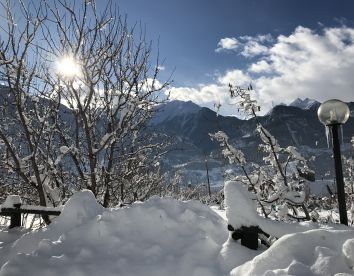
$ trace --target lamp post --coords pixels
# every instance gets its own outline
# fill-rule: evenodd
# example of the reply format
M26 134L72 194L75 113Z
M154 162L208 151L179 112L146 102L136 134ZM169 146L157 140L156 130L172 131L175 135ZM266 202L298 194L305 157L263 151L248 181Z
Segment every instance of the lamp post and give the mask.
M333 150L336 177L337 191L338 202L340 219L340 224L348 225L345 197L344 185L343 176L341 156L340 145L338 132L339 126L343 124L348 120L350 113L348 106L343 102L337 99L333 99L325 102L321 104L317 112L319 120L327 127L328 127L332 134Z

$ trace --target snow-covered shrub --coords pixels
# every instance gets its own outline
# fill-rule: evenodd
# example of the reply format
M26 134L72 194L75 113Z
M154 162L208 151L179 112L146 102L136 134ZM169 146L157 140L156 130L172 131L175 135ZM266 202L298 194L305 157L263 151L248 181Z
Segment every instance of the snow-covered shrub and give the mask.
M307 209L306 202L308 199L308 190L304 183L303 176L314 173L307 167L307 161L293 146L281 147L276 139L260 122L256 114L260 109L256 101L251 98L252 88L245 89L238 87L234 87L230 85L230 91L231 97L238 100L239 109L256 121L256 132L260 138L259 148L264 154L263 160L265 164L249 164L243 152L230 142L227 134L221 131L210 135L211 139L215 140L220 143L224 157L227 158L230 164L235 164L241 168L243 175L236 176L233 180L241 181L248 186L248 190L256 194L259 206L261 211L265 217L271 215L281 220L292 219L298 220L303 219L310 219L310 214Z

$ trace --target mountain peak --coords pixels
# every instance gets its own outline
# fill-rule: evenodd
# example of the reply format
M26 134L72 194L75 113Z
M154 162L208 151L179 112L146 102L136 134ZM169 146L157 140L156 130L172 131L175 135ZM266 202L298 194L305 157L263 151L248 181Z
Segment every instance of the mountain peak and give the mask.
M319 102L313 99L307 98L304 99L298 98L297 99L290 103L289 106L298 107L298 108L307 110L310 109L317 108L320 104Z
M191 101L172 100L164 103L158 106L156 112L153 117L151 121L152 124L155 125L167 120L173 119L174 117L191 114L196 113L200 111L201 107Z

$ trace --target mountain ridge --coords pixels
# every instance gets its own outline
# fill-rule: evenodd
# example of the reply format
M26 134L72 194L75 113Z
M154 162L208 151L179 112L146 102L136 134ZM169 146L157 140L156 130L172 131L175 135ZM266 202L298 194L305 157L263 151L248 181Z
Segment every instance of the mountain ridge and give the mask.
M260 140L256 132L256 122L254 118L244 120L236 117L219 115L215 112L206 107L202 107L189 114L178 114L154 125L155 130L171 136L179 137L176 148L183 148L190 156L182 156L184 152L169 154L167 157L169 163L173 167L178 164L179 160L195 162L195 159L203 159L201 156L220 155L221 150L218 144L210 139L209 133L214 133L220 130L225 132L229 137L231 142L244 152L250 162L262 162L263 155L258 151L258 145ZM301 108L293 105L278 105L273 108L269 114L263 116L259 116L258 119L264 127L268 129L275 137L281 146L296 146L307 159L315 155L315 161L311 161L311 166L317 171L319 176L323 175L328 171L333 169L333 161L331 158L331 150L327 145L327 139L325 133L325 128L318 119L317 114L317 109L312 105ZM352 115L344 126L344 143L343 147L344 151L348 149L348 144L354 134L354 117ZM353 115L354 110L354 102L347 103ZM203 169L203 164L201 163L199 168ZM169 108L168 102L165 108ZM180 157L175 159L176 155Z

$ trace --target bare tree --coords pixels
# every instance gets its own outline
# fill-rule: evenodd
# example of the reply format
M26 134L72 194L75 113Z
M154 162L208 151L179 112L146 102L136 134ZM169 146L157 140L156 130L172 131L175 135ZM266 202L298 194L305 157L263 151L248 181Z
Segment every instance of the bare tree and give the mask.
M137 176L151 176L151 168L158 168L158 158L165 145L164 141L146 129L146 123L153 113L155 105L161 101L159 92L167 87L168 82L160 83L158 79L160 65L158 53L153 57L151 42L146 41L144 31L136 26L129 28L125 18L121 17L112 2L99 11L94 1L53 1L40 2L17 2L15 10L9 2L1 5L6 11L7 26L1 30L4 34L0 41L0 70L5 78L8 95L3 97L7 103L3 107L4 119L0 126L0 136L4 156L2 170L17 179L21 186L36 192L31 194L43 205L63 199L70 190L86 188L91 190L104 206L118 203L115 199L124 200L128 188L134 199L145 198L153 188L148 188L152 182L147 183L143 188L137 189L135 184ZM20 11L20 18L15 18L13 10ZM156 186L160 175L155 173L156 178L153 182Z
M2 119L0 129L0 138L3 143L4 152L3 167L13 179L18 178L24 189L35 192L40 204L45 206L47 203L45 183L50 174L43 174L47 168L45 161L49 156L49 152L45 152L46 143L51 143L54 135L48 131L48 120L50 113L50 108L42 108L30 101L30 96L42 92L37 89L47 89L38 85L41 81L39 74L41 70L40 57L40 51L36 41L41 26L46 19L46 16L41 8L29 10L21 1L18 6L22 20L17 22L9 2L1 4L6 12L6 24L1 24L2 37L0 43L0 61L1 71L6 83L6 89L2 91Z

